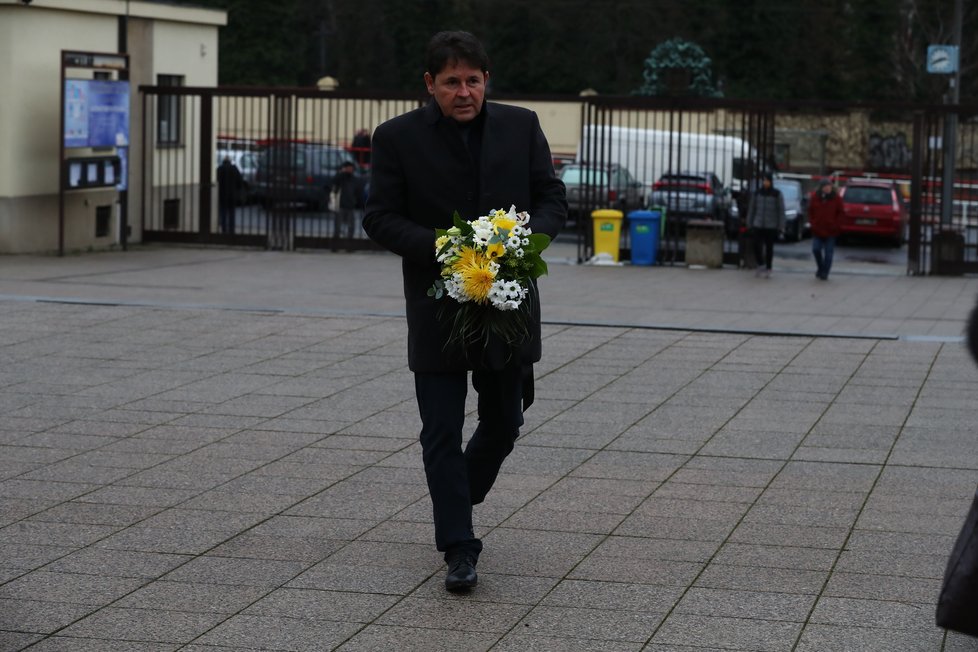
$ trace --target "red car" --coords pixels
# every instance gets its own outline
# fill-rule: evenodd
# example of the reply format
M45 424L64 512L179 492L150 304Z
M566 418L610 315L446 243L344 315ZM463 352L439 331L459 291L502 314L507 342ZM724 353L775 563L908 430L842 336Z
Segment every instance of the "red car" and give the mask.
M896 246L902 245L907 219L907 212L898 189L894 184L886 182L862 181L851 181L841 189L840 193L843 200L845 217L841 225L841 235L866 235L884 237Z

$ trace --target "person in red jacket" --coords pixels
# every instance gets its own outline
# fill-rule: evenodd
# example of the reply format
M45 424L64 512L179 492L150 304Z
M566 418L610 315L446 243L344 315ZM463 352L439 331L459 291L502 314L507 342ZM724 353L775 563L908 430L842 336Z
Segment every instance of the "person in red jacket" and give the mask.
M821 280L827 280L833 261L834 248L836 239L840 233L844 212L842 199L836 191L830 179L824 179L818 189L812 193L808 207L809 218L812 236L812 250L817 266L816 277Z

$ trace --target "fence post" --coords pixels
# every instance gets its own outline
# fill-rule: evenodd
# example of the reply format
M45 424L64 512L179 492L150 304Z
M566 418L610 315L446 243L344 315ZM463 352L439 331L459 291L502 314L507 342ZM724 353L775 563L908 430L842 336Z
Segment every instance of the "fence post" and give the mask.
M913 118L913 128L911 168L911 189L910 218L908 238L907 274L916 275L921 274L922 216L922 204L924 153L925 144L924 129L924 117L922 113L915 112Z
M213 127L213 92L203 91L200 95L201 108L200 121L199 172L198 184L199 190L199 218L198 229L199 233L205 235L211 233L213 176L215 167L213 163L214 148Z

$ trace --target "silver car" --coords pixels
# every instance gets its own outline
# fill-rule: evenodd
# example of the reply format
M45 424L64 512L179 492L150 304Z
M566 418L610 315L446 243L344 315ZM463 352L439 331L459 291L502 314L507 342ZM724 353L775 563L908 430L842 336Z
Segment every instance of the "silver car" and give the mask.
M669 173L662 175L654 185L650 200L651 205L665 207L671 216L682 219L695 218L728 221L732 200L732 196L729 190L725 188L715 173L708 172L684 171L679 173Z
M576 163L563 166L558 174L565 185L571 222L584 217L583 213L595 209L607 208L620 210L625 213L629 211L644 208L646 204L645 186L639 181L625 168L616 164L609 164L600 166Z
M773 184L783 195L785 207L785 224L784 237L786 241L799 241L810 226L807 223L807 200L803 191L801 182L793 179L775 178Z

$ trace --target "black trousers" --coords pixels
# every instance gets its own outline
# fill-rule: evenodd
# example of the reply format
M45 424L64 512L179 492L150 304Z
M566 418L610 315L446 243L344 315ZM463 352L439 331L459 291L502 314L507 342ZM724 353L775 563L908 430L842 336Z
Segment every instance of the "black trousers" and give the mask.
M523 422L522 409L522 368L517 364L498 371L472 371L472 385L478 393L478 425L463 452L462 441L468 380L467 372L437 374L415 373L416 392L422 423L420 438L425 472L433 507L436 548L448 555L457 551L466 551L477 558L482 549L481 541L475 537L472 522L472 506L483 501L494 483L503 462L513 448Z
M774 244L777 239L778 233L777 229L764 229L758 228L754 230L754 242L756 263L759 268L763 267L769 270L772 268Z

